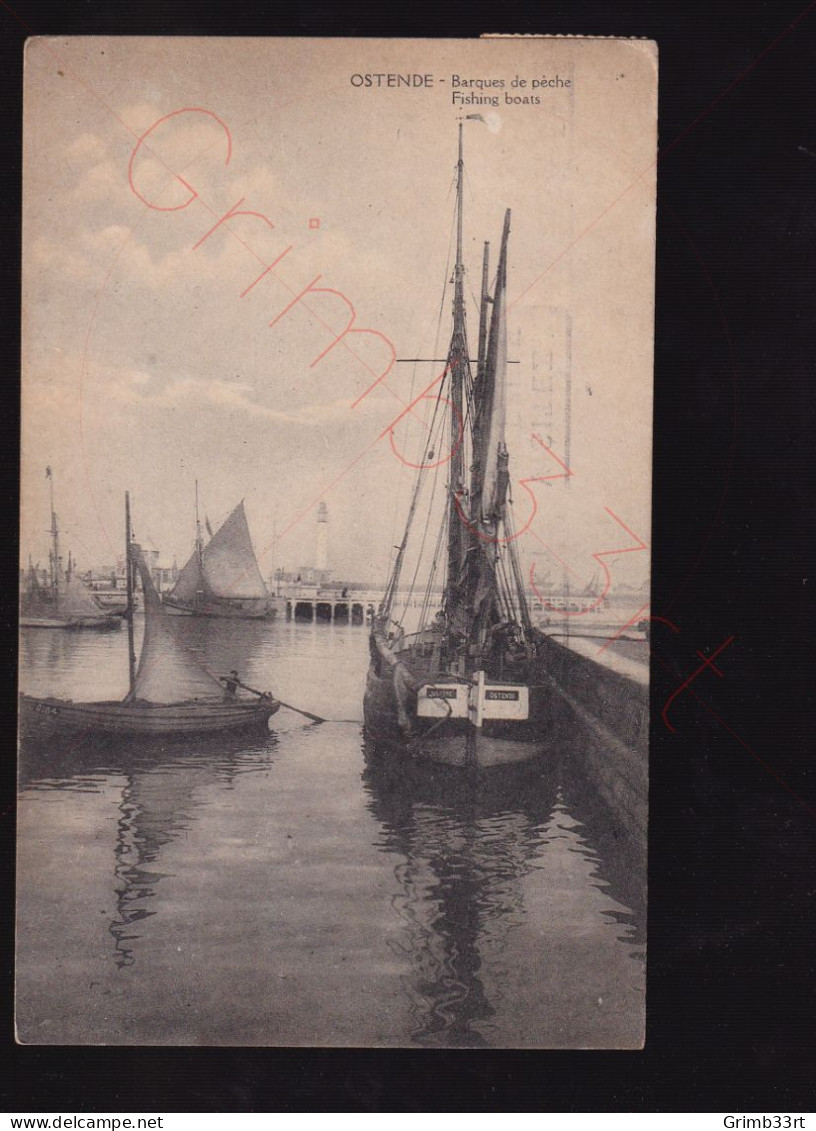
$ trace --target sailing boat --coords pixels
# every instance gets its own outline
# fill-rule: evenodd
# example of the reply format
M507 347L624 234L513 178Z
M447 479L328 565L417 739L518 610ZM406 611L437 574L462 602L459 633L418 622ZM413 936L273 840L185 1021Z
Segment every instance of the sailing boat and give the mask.
M457 232L452 335L437 407L447 404L451 455L446 506L439 534L448 554L434 554L419 631L408 635L393 613L410 530L426 476L421 467L411 501L407 525L370 639L371 658L364 704L366 731L375 741L406 746L412 755L455 766L482 768L528 762L540 752L549 689L535 675L542 640L531 624L508 508L509 456L504 437L506 401L506 287L510 211L506 211L493 295L488 294L488 245L484 251L477 373L472 374L466 329L462 217L464 169L460 123L456 205ZM442 605L431 624L427 619L436 567L441 557L446 557ZM465 469L470 466L470 481L466 486Z
M163 598L166 605L175 611L191 615L251 619L273 615L274 608L259 569L248 526L243 499L205 546L203 539L198 507L198 485L196 481L196 541L194 551L182 570L172 591Z
M254 699L237 696L238 679L221 682L186 651L172 619L163 608L140 547L131 540L129 500L126 495L128 626L130 691L122 701L83 702L21 695L21 732L31 738L76 736L99 737L190 737L267 728L269 718L282 706L269 693L253 692ZM133 636L133 601L136 570L142 583L145 627L141 653L137 668Z
M120 629L121 618L106 611L77 575L69 557L68 569L64 569L59 544L59 527L54 505L53 475L50 467L45 470L50 483L51 519L51 545L47 585L43 584L38 571L30 560L21 595L20 626L25 628L92 629L105 631Z

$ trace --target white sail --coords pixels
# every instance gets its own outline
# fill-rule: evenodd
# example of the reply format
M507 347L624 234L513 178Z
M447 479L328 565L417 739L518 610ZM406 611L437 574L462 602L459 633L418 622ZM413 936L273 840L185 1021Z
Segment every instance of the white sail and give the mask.
M198 593L204 590L204 585L199 558L198 545L180 573L171 594L174 600L184 604L189 604L195 601Z
M250 535L243 500L233 511L204 549L202 556L204 579L210 593L217 598L262 599L269 595L259 570Z
M140 549L133 545L134 560L140 574L144 597L145 633L133 690L128 698L155 704L170 704L202 699L223 698L224 688L188 651L177 635L179 622L164 611Z

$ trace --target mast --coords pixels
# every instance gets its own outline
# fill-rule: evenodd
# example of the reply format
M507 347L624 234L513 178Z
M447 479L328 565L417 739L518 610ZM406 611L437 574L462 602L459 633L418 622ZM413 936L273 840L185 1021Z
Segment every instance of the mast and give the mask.
M199 513L199 498L198 481L196 478L195 483L195 500L196 522L196 547L200 565L202 561L203 545L202 531Z
M50 578L55 610L59 606L59 585L60 563L58 522L54 507L54 494L53 475L50 465L46 470L46 476L49 480L50 494L51 528L52 549L50 554L51 574Z
M447 583L449 592L458 588L463 560L465 533L456 502L457 495L463 489L464 469L464 386L468 354L466 336L463 249L463 192L464 172L463 149L463 125L460 121L459 128L456 198L457 224L456 257L454 272L453 325L448 358L452 410L450 416L450 467Z
M136 658L135 654L133 617L134 613L134 575L131 550L132 536L129 492L125 492L126 556L125 554L126 567L127 608L126 613L128 628L129 693L129 698L133 697L135 690Z
M488 287L489 277L489 241L484 243L481 297L480 306L480 319L479 328L477 374L476 381L480 385L485 365L488 319L488 306L490 299Z

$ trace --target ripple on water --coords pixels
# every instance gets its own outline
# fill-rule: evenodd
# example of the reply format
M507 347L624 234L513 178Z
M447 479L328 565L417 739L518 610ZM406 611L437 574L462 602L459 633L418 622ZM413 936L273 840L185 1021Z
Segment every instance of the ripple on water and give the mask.
M360 722L340 721L316 727L282 709L267 736L252 740L93 749L22 750L20 762L18 1024L23 1041L51 1043L357 1045L455 1047L638 1047L643 1033L643 908L639 873L613 848L614 838L555 758L517 789L394 766L362 741ZM285 700L334 720L359 720L368 654L366 632L356 627L190 620L187 644L215 671L238 669L250 686L271 687ZM117 698L127 687L124 636L42 633L22 646L22 690L82 699Z

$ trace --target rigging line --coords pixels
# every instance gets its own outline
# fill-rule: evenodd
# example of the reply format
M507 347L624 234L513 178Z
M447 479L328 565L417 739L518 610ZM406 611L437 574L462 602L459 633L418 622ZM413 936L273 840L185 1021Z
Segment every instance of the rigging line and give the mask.
M425 525L419 550L414 574L407 594L406 603L403 609L402 619L398 622L401 626L407 611L407 602L412 598L418 575L422 562L425 544L430 523L431 518L433 514L433 499L436 492L440 464L438 462L434 468L434 473ZM440 423L444 426L444 417ZM433 433L430 438L433 440Z
M455 209L450 222L449 237L439 307L434 334L434 355L436 355L443 318L445 298L448 286L456 218ZM405 477L406 464L400 468L395 505L392 511L391 534L389 544L392 548L389 551L386 576L386 586L395 563L394 552L394 539L397 520L402 508L400 496ZM409 404L413 403L417 371L417 365L412 366L409 399ZM412 414L408 415L406 442L411 445L411 428L416 426ZM456 182L456 171L453 172L446 199L450 199L450 193Z
M446 295L450 284L452 254L456 221L455 209L451 221L444 273L434 335L434 342L433 351L434 355L438 355L439 343L443 320ZM417 368L414 367L414 374Z
M383 599L383 605L390 607L394 594L389 597L389 589L393 586L394 578L401 569L402 558L407 542L407 538L418 501L423 478L423 472L428 469L420 465L417 470L417 474L410 511L403 537L397 556L394 562L393 571ZM437 399L435 403L434 418L431 423L430 434L428 441L428 450L433 450L433 430L442 399ZM434 489L436 481L436 474L440 465L438 462L435 467ZM444 386L447 374L446 374L440 387L440 393ZM441 419L444 424L444 412Z
M436 326L434 334L434 346L433 353L437 356L444 312L445 300L449 283L454 235L456 224L456 214L454 209L451 220L445 267ZM418 365L414 364L412 368L409 403L413 403L413 396ZM397 517L401 508L398 504L393 511L390 545L394 545L394 533ZM411 443L411 427L418 427L413 418L413 414L409 414L408 423L407 443ZM399 481L400 487L404 479L405 465L401 468ZM389 576L393 560L393 549L389 554L389 563L388 568ZM449 199L451 189L456 181L456 173L454 173L448 192ZM441 394L444 385L445 377L439 390L438 398ZM426 405L426 416L428 410ZM429 434L433 431L431 427Z
M424 630L430 606L432 589L436 578L440 553L447 529L449 518L449 508L446 508L444 518L440 526L435 549L420 615L420 631Z
M394 597L396 593L401 572L404 555L415 513L423 480L420 472L416 478L410 507L402 539L390 578L380 606L380 614L390 618Z

